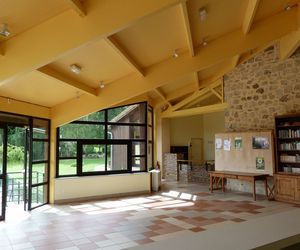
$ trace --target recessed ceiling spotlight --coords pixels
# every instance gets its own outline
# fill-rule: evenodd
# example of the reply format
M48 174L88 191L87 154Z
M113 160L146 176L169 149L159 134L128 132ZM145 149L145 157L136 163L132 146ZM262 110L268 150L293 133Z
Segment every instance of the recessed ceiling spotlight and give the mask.
M1 25L0 34L1 36L6 37L7 37L11 34L8 28L7 23L6 25L5 23Z
M199 14L201 22L202 21L206 21L207 17L207 11L205 7L203 7L199 9Z
M105 86L102 80L99 85L99 88L103 89Z
M173 58L175 59L179 57L179 55L176 49L175 49L172 55Z
M71 66L70 64L70 69L73 73L78 74L82 73L81 72L81 67L80 66L76 64L72 64Z

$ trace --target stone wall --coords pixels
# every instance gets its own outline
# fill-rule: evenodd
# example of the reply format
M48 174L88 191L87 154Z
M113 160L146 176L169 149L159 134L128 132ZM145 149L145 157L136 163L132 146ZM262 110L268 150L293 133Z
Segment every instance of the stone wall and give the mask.
M276 45L269 48L235 68L232 72L224 76L224 85L225 99L229 106L225 114L225 131L244 131L270 129L274 129L274 116L284 114L300 112L300 49L291 57L283 61L279 61L279 47Z
M235 68L232 72L224 76L224 85L225 99L229 106L225 113L225 129L227 132L236 131L244 131L274 129L274 116L279 115L293 113L300 113L300 50L298 49L294 55L283 61L279 61L279 46L275 45L270 47L264 51ZM228 180L227 185L228 189L251 192L251 187L249 183L232 180ZM257 192L264 194L264 189L263 185L257 184Z

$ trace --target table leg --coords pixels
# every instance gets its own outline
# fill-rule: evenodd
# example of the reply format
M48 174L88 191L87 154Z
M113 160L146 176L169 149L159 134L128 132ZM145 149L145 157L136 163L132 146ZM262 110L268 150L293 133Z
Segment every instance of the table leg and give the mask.
M252 181L253 183L253 198L255 202L256 200L256 185L254 177Z
M222 177L222 191L225 192L224 181L224 177Z
M268 198L269 197L268 192L268 187L267 178L264 179L265 189L266 197Z
M211 194L213 191L213 178L211 174L210 176L210 188Z

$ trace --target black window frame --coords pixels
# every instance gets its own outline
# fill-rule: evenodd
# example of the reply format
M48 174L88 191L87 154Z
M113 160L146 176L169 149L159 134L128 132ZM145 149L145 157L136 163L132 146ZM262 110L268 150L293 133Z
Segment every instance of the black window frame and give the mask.
M56 178L69 177L80 176L103 175L146 172L148 171L148 116L148 112L149 106L153 111L153 108L146 102L140 102L119 106L97 111L98 112L104 112L104 121L87 121L77 120L70 123L71 124L85 124L104 125L104 139L74 139L60 138L60 127L57 128L56 141ZM98 144L105 145L106 149L108 145L127 145L127 170L117 170L111 171L107 170L107 150L105 152L105 171L82 172L82 146L86 144ZM108 112L113 109L128 106L135 105L138 104L145 104L144 116L144 123L124 122L110 122L108 118ZM108 125L119 126L126 126L130 127L134 126L138 126L143 128L145 137L136 139L112 139L108 138ZM60 157L59 151L60 143L64 141L66 142L70 141L77 142L77 152L76 157ZM76 174L69 174L63 175L59 173L59 160L67 160L69 159L76 160ZM145 145L145 154L141 155L132 155L132 146L134 142L143 142ZM141 170L137 171L132 170L133 158L135 157L141 157L145 158L145 168ZM153 128L151 125L152 131L152 141L153 139ZM153 112L152 114L152 125L153 123ZM152 149L153 147L153 141L152 143Z

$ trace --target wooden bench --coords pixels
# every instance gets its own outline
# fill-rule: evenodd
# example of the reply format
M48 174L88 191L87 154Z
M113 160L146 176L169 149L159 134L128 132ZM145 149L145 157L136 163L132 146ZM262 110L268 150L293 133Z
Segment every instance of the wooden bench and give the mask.
M267 179L269 176L268 174L252 173L239 172L229 171L211 171L213 172L209 172L210 176L210 191L213 192L213 190L220 189L219 186L221 183L221 188L224 193L225 191L225 181L227 178L230 179L234 179L251 182L252 183L253 191L253 199L256 200L256 181L263 181L265 185L265 192L267 197L269 198L268 191L268 190L271 192L270 195L272 194L270 187L268 185ZM214 189L214 185L215 183L215 187Z

